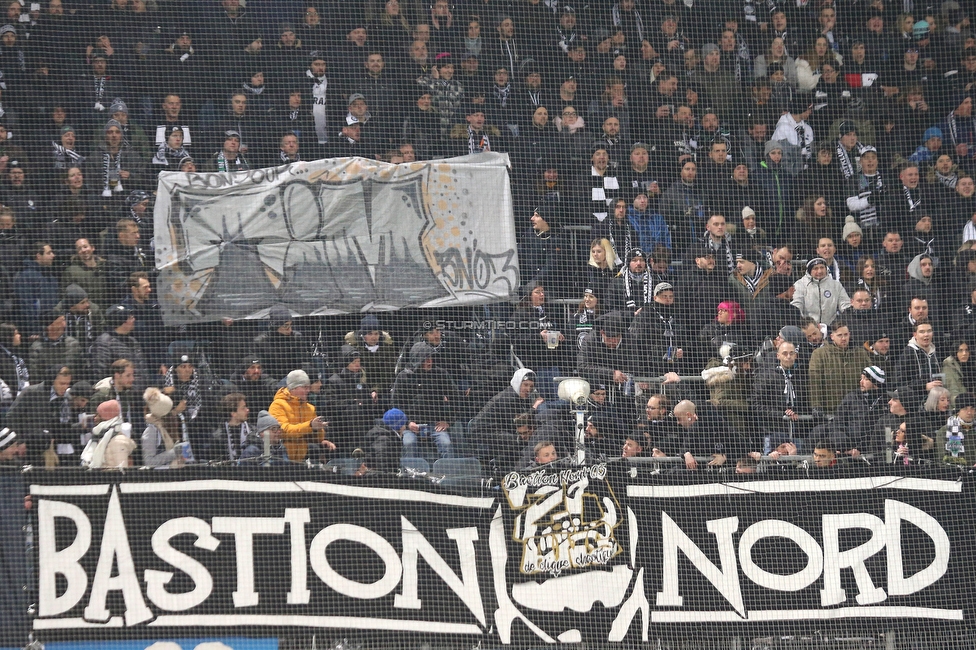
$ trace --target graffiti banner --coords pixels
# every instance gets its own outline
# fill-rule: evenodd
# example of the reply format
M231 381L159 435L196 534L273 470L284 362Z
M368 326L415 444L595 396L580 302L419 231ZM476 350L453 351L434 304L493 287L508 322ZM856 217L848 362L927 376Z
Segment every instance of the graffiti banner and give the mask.
M327 315L372 310L463 305L508 298L518 285L518 265L507 155L481 154L457 158L395 165L359 158L300 162L273 168L234 173L199 173L165 172L160 175L154 217L154 241L159 279L159 300L165 322L171 325L231 318L262 318L273 304L283 304L299 315Z

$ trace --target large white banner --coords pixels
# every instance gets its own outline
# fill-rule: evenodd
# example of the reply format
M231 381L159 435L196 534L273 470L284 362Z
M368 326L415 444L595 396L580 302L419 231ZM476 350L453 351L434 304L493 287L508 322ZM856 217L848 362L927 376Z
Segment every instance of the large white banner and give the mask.
M519 286L518 265L507 154L481 154L456 158L396 165L360 158L325 160L236 173L160 173L154 217L154 230L159 300L165 322L170 325L233 318L263 318L272 304L282 303L301 315L326 315L361 311L470 304L508 298Z

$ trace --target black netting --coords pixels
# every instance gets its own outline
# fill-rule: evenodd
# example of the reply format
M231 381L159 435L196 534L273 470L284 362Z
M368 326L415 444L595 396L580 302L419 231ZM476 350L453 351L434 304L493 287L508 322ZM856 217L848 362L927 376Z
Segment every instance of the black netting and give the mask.
M0 640L3 644L138 641L247 648L372 647L532 647L550 642L692 648L972 648L968 581L976 562L965 526L973 507L967 439L976 416L976 361L969 360L976 315L976 116L973 111L976 58L972 0L600 0L298 2L294 0L13 0L0 21L0 557ZM308 564L303 592L295 563ZM252 583L240 583L251 553Z

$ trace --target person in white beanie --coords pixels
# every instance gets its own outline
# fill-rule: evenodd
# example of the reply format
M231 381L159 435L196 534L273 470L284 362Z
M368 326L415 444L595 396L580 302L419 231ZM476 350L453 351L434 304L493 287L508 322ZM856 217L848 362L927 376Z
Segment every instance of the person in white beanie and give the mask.
M853 215L847 215L842 232L842 240L835 254L835 259L840 269L842 282L852 288L858 276L857 267L858 263L863 256L867 255L866 246L863 242L863 232Z
M179 468L185 464L185 450L190 443L182 441L180 423L173 409L172 399L157 388L149 387L143 394L146 426L141 438L142 453L144 466L156 468Z
M5 427L0 430L0 465L8 465L23 464L27 453L27 449L26 442L15 432L9 428Z

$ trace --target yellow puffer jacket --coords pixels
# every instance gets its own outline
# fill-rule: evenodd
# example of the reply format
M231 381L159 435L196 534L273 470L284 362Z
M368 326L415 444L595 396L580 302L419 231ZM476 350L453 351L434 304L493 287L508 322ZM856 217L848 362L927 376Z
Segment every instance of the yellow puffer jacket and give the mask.
M316 410L314 406L293 396L288 389L283 387L278 390L269 409L269 414L279 422L283 433L282 438L290 460L295 461L304 461L307 455L309 441L320 442L324 437L324 431L316 432L311 429L311 420L316 417Z

